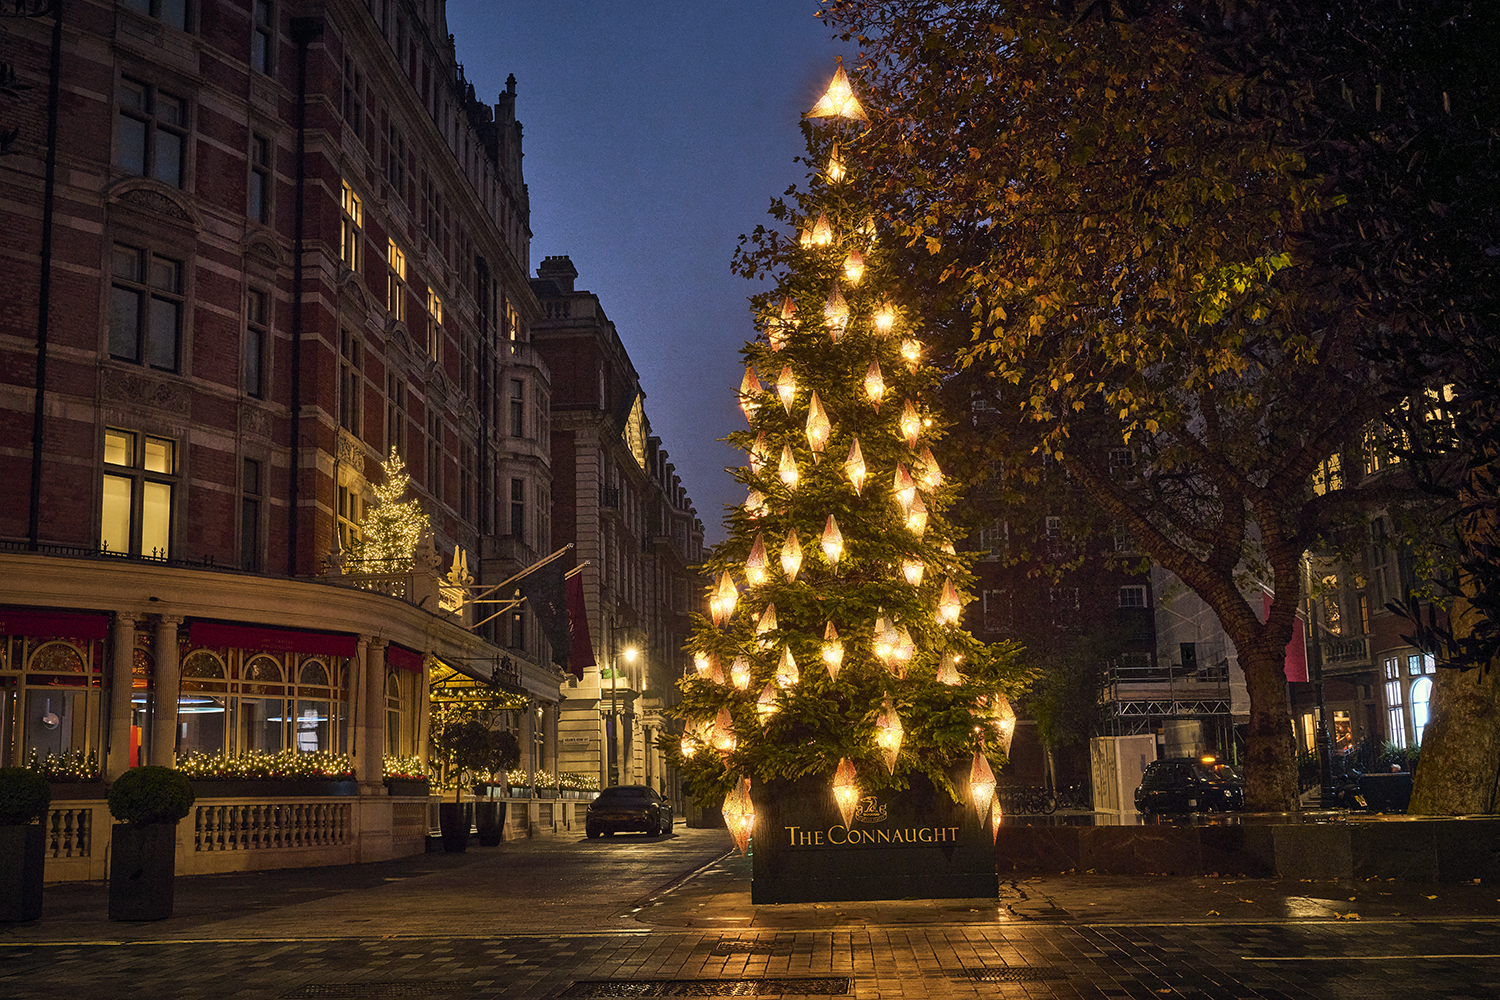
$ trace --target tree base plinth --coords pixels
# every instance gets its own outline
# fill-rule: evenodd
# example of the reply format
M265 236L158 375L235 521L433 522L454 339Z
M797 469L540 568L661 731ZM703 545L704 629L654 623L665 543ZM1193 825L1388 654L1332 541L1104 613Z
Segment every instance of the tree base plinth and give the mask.
M972 808L956 803L922 776L914 775L911 789L864 796L851 824L845 827L826 778L767 785L753 792L757 835L752 843L752 904L921 898L997 898L998 886L992 837Z

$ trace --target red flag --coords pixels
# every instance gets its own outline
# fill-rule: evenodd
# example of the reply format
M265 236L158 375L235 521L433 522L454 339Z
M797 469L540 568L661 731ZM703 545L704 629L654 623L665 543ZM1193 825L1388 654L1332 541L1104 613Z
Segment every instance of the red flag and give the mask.
M568 667L575 677L582 679L585 668L595 665L588 623L581 572L567 578L566 584L569 630L571 638L571 653L569 657Z

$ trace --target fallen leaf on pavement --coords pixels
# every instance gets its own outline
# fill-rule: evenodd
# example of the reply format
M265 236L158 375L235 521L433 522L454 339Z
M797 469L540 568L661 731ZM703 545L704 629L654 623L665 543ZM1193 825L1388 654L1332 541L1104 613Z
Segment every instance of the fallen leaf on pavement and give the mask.
M1360 920L1359 913L1351 912L1346 914L1334 914L1335 919L1346 920Z
M1219 911L1215 910L1211 910L1206 913L1207 916L1216 916L1220 915Z
M1436 895L1427 895L1426 898L1430 900L1434 900L1435 899L1439 897Z

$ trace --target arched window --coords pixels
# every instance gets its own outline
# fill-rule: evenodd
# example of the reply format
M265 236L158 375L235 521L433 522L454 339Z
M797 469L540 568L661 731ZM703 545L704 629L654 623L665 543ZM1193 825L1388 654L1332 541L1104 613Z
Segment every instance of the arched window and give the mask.
M181 665L180 691L178 701L179 753L199 752L221 755L226 751L226 713L228 698L228 680L224 663L216 653L208 650L197 650L185 657Z
M1412 683L1410 691L1411 708L1415 745L1419 746L1422 742L1424 729L1429 720L1429 708L1432 686L1432 680L1425 676Z
M334 698L327 666L318 660L311 659L304 662L300 671L296 693L295 738L294 748L300 752L337 752L332 739L337 728L337 711L340 703Z
M253 657L245 664L240 689L238 720L241 752L261 751L275 754L286 747L286 694L285 675L281 663L271 656L262 654Z
M88 747L88 721L89 689L97 687L98 681L90 676L86 668L84 653L71 643L64 641L49 641L37 646L27 659L25 706L26 749L35 751L41 756L65 754Z

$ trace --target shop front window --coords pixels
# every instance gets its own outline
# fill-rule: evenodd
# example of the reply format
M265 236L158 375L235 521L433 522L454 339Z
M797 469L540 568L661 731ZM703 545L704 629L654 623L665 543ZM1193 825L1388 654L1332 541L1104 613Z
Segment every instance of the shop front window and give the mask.
M1410 694L1412 719L1415 745L1421 746L1424 730L1430 719L1430 702L1433 683L1430 678L1423 677L1412 684Z
M34 754L39 761L62 758L80 762L90 751L102 756L102 641L13 637L0 636L0 766L26 765Z

